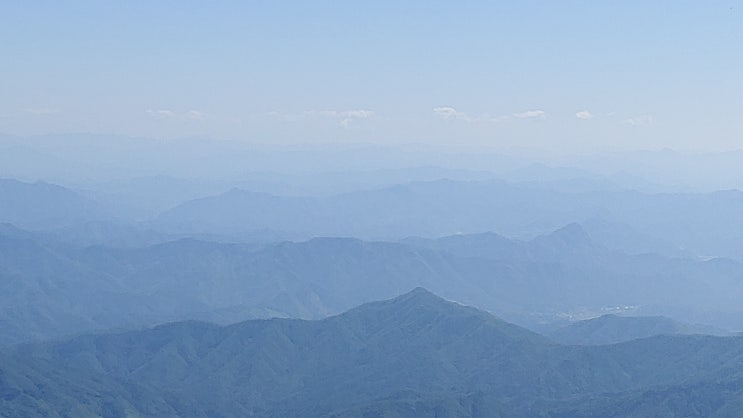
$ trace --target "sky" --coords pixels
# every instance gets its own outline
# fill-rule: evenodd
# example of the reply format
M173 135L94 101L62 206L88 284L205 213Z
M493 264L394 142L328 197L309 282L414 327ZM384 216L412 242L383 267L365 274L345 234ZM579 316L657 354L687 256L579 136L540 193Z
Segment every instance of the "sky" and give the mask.
M266 143L331 143L430 144L439 146L574 152L667 148L696 151L742 149L741 113L743 102L743 2L733 1L286 1L38 1L0 2L0 132L15 135L80 132L161 138L203 137Z

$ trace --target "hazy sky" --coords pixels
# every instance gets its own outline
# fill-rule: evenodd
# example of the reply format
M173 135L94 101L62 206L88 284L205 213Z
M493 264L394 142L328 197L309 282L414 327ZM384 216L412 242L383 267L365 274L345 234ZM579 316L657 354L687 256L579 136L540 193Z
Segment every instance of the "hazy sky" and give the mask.
M741 149L743 96L743 3L732 1L286 1L28 1L2 1L0 20L0 132L24 135L53 132L89 132L162 137L203 136L264 142L336 142L422 143L581 151L621 148Z

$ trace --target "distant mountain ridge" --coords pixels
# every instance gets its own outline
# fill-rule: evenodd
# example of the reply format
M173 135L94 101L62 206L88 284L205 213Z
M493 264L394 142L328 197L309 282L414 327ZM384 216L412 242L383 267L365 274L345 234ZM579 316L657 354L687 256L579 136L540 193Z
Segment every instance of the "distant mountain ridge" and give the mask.
M707 326L685 324L663 316L630 317L608 314L597 318L579 321L573 323L548 334L550 338L562 344L593 345L611 344L662 335L690 335L695 334L724 336L729 334L724 331Z
M110 219L108 214L97 204L70 190L59 186L44 182L27 183L11 179L0 179L0 223L9 223L24 229L41 230L63 227L84 221Z
M42 235L14 230L0 237L0 303L0 320L3 324L0 345L113 328L136 327L186 319L230 323L251 318L284 317L316 319L336 314L364 302L391 297L413 287L423 286L449 298L490 310L511 321L530 326L559 319L563 314L587 307L597 311L606 306L629 305L656 307L662 312L681 306L728 315L712 325L737 328L741 321L737 296L743 291L743 271L738 263L728 260L699 261L647 255L626 255L592 244L587 234L574 225L529 242L504 239L493 234L461 235L432 241L370 242L346 238L316 238L308 241L273 244L243 244L184 239L140 248L80 247L45 241ZM680 319L700 323L693 311ZM92 302L79 304L82 294Z
M30 230L56 230L61 239L68 235L70 241L97 244L108 238L123 245L152 243L162 236L211 236L233 241L303 239L315 236L350 236L365 239L399 240L407 236L435 237L493 231L523 239L535 237L574 222L581 222L595 240L608 247L631 253L657 253L672 256L728 257L743 260L740 250L743 238L743 193L737 190L727 190L710 193L646 193L618 188L566 188L544 183L513 182L476 178L468 181L443 179L413 182L336 194L279 196L235 187L226 192L183 202L142 223L124 224L115 218L143 220L142 215L126 214L126 203L117 203L125 197L109 197L104 190L79 192L42 182L26 183L15 180L0 181L0 220ZM178 196L202 196L217 185L185 185L177 181L171 184L176 188L166 200L176 202ZM167 182L137 194L136 186L118 186L135 200L144 199L172 183ZM93 232L93 237L85 241L83 231ZM150 208L142 213L155 213Z
M743 254L738 250L743 239L743 192L735 191L708 193L645 193L622 189L578 191L558 190L526 184L494 180L482 181L456 181L443 179L438 181L416 182L390 187L319 197L296 197L276 196L236 189L222 194L186 202L162 213L152 222L152 226L168 231L201 232L211 229L241 228L245 229L264 228L288 231L313 236L352 236L367 239L401 239L407 236L430 237L496 231L510 236L533 237L576 221L598 219L605 221L603 225L594 224L602 240L610 244L616 233L621 239L618 249L631 249L631 244L641 236L651 238L649 248L662 248L666 254L689 252L699 255L713 255L743 259ZM718 213L716 217L704 216L708 213Z
M581 225L576 223L571 223L547 234L539 236L532 240L527 241L508 238L492 232L473 234L460 234L431 239L412 237L401 240L402 243L447 252L457 256L493 259L504 259L528 261L549 261L566 256L575 257L585 256L589 254L604 253L608 251L599 243L595 242Z

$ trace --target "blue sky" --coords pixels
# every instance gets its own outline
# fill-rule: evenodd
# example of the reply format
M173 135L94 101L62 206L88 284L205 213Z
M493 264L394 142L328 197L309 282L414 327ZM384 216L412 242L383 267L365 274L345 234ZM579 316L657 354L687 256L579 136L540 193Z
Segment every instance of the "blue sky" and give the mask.
M743 2L719 1L579 1L462 2L414 1L277 1L28 1L0 4L0 132L22 135L56 132L89 132L156 137L202 136L269 143L300 142L346 142L409 143L582 152L613 149L674 148L684 150L740 149L743 130L739 124L743 93Z

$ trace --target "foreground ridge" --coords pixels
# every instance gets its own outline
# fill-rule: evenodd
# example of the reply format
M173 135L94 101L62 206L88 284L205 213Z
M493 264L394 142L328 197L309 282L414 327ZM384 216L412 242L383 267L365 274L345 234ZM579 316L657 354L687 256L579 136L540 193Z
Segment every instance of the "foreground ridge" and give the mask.
M135 416L197 416L217 414L225 416L366 416L601 416L609 411L623 411L637 415L703 412L705 416L725 415L729 410L737 411L737 400L743 392L743 339L702 336L662 336L615 345L589 347L563 346L479 310L444 300L421 287L393 299L365 304L336 316L316 321L277 319L247 321L224 327L193 321L168 324L143 331L83 336L62 342L31 344L4 352L2 370L2 408L10 416L46 412L53 416L86 416L128 414ZM725 387L711 402L695 398L696 394Z

